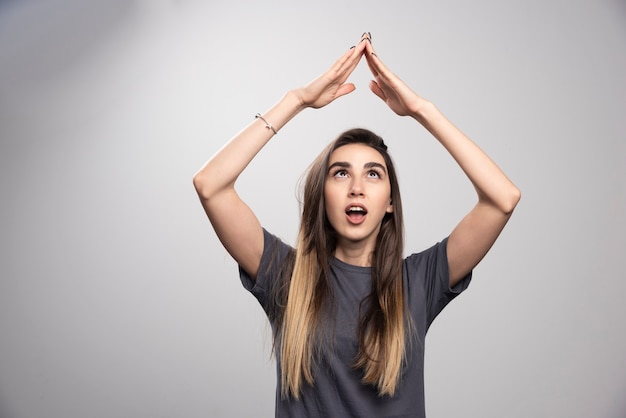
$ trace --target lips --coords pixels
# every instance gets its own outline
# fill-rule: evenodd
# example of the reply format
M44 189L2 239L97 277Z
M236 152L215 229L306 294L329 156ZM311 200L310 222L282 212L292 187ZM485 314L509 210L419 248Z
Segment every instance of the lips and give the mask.
M351 204L346 207L345 211L348 221L352 224L356 225L360 224L365 220L367 213L366 207L360 204Z

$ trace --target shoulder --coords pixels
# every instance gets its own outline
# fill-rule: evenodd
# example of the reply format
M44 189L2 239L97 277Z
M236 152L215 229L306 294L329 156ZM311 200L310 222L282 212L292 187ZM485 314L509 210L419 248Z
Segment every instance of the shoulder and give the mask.
M412 312L421 312L428 326L448 303L467 288L471 279L471 272L454 287L450 288L449 268L447 256L447 237L422 251L412 254L405 259L404 270L404 277L408 292L409 307Z
M277 251L288 252L294 249L288 244L283 240L279 237L270 232L266 229L262 228L264 240L264 256L266 252Z
M447 267L447 245L448 237L446 237L440 241L421 251L413 253L404 259L404 267L409 272L427 272L429 269L443 266L442 264Z
M290 278L295 258L295 250L276 236L263 229L264 241L264 245L263 252L256 278L252 278L240 265L239 268L240 279L244 287L255 296L272 322L280 315L280 312L285 303L288 289L287 285Z
M404 278L411 292L417 288L424 288L430 295L451 293L458 294L466 288L471 280L472 272L470 272L458 283L454 287L450 288L450 277L447 250L448 237L447 237L424 250L410 255L404 261L403 272Z
M291 262L295 252L294 248L287 244L280 238L263 228L263 236L264 242L263 247L263 251L256 280L251 277L240 265L239 267L240 273L244 286L250 290L254 287L265 286L267 281L281 274L285 267Z

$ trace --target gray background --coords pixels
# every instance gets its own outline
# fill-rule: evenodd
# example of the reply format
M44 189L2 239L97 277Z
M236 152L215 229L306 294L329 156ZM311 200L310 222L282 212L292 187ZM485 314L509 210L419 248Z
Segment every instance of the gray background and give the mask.
M236 266L217 241L192 188L191 176L223 143L288 91L313 79L369 30L380 57L415 90L436 103L446 115L486 150L523 191L522 202L496 245L476 271L473 286L438 317L427 339L426 369L427 407L429 417L626 417L626 312L623 261L626 245L625 209L626 9L625 1L377 1L255 2L78 0L18 1L0 1L0 232L0 418L107 417L256 417L273 415L274 375L268 326L256 301L240 287ZM352 76L358 91L321 110L303 112L277 135L240 180L239 189L266 227L293 244L298 221L297 182L307 164L339 131L356 126L368 127L385 137L398 164L405 208L408 251L418 251L447 235L476 199L470 184L443 149L417 123L396 116L366 88L370 77L364 62Z

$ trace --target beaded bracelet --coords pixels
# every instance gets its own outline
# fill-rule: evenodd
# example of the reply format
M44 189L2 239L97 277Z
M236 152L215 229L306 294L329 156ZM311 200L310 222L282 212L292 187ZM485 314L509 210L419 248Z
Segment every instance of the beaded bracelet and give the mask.
M259 113L258 112L255 116L255 119L260 119L266 124L266 128L271 130L274 134L278 134L276 130L271 123L267 122L267 120Z

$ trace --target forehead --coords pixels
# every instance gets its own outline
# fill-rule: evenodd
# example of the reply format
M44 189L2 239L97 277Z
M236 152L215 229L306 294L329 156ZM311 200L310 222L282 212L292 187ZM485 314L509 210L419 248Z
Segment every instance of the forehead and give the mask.
M382 155L378 151L371 147L363 144L347 144L336 149L330 154L329 165L335 162L347 162L354 166L361 166L366 163L371 162L376 162L381 164L386 167L385 161Z

